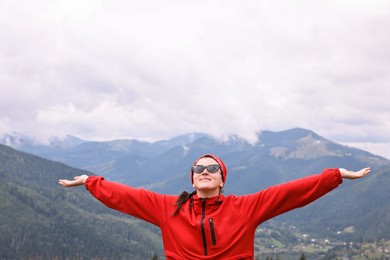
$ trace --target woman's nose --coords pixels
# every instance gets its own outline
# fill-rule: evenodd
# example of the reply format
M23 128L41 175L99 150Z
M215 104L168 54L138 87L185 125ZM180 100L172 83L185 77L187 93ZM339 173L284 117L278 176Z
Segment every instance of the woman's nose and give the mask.
M202 175L209 174L209 173L206 168L205 168L203 172L201 173Z

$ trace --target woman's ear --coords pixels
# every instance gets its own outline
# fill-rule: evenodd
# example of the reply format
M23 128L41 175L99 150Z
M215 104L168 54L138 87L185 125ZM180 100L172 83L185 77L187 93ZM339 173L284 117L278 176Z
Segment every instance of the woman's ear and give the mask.
M225 183L221 182L220 187L223 188L224 184Z

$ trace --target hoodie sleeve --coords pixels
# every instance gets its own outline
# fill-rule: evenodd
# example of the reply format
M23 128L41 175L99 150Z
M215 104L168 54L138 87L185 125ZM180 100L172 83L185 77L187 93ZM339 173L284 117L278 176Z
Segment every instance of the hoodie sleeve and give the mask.
M322 173L309 176L282 184L273 186L254 194L243 196L238 196L234 202L237 209L242 216L253 222L256 226L269 219L296 208L302 207L316 200L337 187L342 183L342 178L339 170L335 168L336 169L324 169Z
M175 202L174 196L163 195L140 188L135 188L115 182L107 181L102 176L89 176L86 181L85 186L88 191L98 200L108 207L141 219L156 225L159 226L163 218L172 211L173 206Z

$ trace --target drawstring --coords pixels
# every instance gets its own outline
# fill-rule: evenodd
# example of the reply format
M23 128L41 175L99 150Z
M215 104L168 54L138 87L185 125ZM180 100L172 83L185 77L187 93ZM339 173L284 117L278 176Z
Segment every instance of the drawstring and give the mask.
M216 204L220 204L223 202L218 199L220 199L220 195L224 193L223 186L222 188L221 186L220 191L217 198L215 202Z
M219 194L215 202L216 204L220 204L223 202L219 200L220 198L220 194Z
M192 207L193 205L193 197L194 193L191 193L189 198L190 200L189 207Z

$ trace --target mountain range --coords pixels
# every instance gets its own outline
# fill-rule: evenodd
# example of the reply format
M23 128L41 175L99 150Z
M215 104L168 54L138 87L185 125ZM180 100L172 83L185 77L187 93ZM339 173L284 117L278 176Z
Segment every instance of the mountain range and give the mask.
M247 194L300 177L321 172L323 168L344 168L356 170L369 165L374 172L363 179L352 181L345 180L339 188L310 205L276 218L276 222L293 224L305 231L337 239L342 238L356 241L390 239L390 192L388 188L390 181L390 160L362 150L338 144L326 139L307 129L296 128L280 132L262 131L258 137L258 142L252 144L234 135L222 141L205 134L197 133L179 136L173 139L155 142L144 142L136 140L116 140L104 142L85 141L72 136L43 145L24 137L7 135L1 141L0 151L1 205L1 221L0 228L1 233L0 246L14 253L11 258L21 254L26 244L48 238L52 245L47 252L56 253L55 246L60 248L63 255L74 255L81 252L93 258L96 254L113 257L113 248L120 252L144 259L153 251L158 255L162 254L159 234L156 228L107 209L92 199L84 189L65 189L55 184L59 178L69 178L81 174L103 175L107 179L164 193L177 194L184 190L191 190L190 179L190 166L196 158L203 154L212 153L221 157L227 165L228 171L225 194ZM93 252L92 248L108 241L107 247L99 246L100 251ZM348 228L354 232L337 232ZM32 246L39 248L39 243L35 242ZM73 218L79 219L80 223L74 222ZM86 242L81 237L90 237ZM47 248L48 242L41 242ZM122 250L128 247L135 250ZM97 226L105 227L100 231ZM14 227L13 222L20 224ZM90 249L86 254L85 247ZM104 251L108 247L112 249Z
M259 134L257 143L251 144L235 135L223 140L216 139L208 135L198 133L179 136L169 140L154 142L144 142L136 140L117 140L101 142L84 141L75 137L69 136L62 140L55 140L47 145L36 145L32 140L8 136L1 141L16 149L77 168L86 170L98 175L102 175L109 179L135 186L140 186L160 192L176 194L186 189L191 189L189 178L190 167L194 160L202 154L211 153L218 155L225 161L228 169L228 180L224 190L229 193L242 194L255 192L266 187L314 173L318 173L323 168L340 167L355 170L367 166L377 169L389 164L389 160L352 147L341 145L326 139L309 130L297 128L279 132L263 131Z

